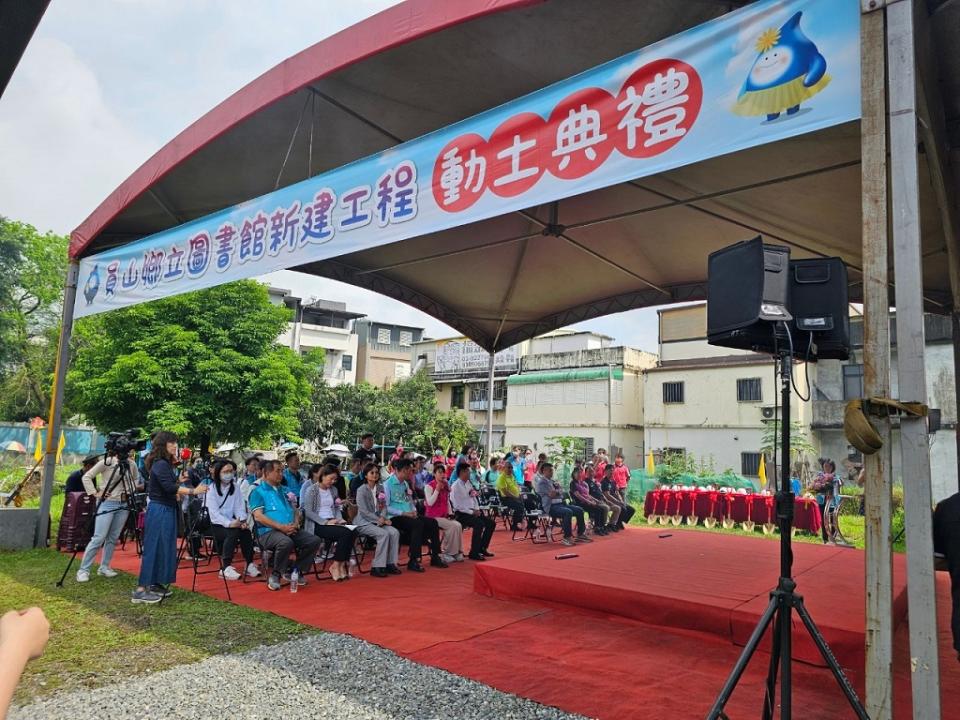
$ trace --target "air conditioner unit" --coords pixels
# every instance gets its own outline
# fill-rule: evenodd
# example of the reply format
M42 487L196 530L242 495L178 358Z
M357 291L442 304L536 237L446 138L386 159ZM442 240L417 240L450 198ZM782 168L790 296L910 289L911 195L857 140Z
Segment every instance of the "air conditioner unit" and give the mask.
M777 408L774 406L765 406L761 408L761 415L764 420L771 420L775 418Z

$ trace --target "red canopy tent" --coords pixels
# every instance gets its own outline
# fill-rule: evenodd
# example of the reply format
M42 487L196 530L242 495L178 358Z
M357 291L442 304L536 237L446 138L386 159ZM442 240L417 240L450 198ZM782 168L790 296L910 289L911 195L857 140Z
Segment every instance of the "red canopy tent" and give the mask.
M958 313L960 290L953 184L947 162L960 117L958 94L944 93L960 84L960 50L947 29L960 10L953 2L912 3L863 0L862 50L864 118L473 223L290 268L365 287L413 306L453 326L491 352L566 324L628 309L705 298L707 254L753 234L791 247L796 256L839 255L851 269L851 297L866 304L868 369L875 355L890 354L886 330L888 297L886 156L891 152L898 322L920 329L922 309ZM70 255L76 261L175 227L407 141L693 27L749 3L732 0L598 0L590 4L574 0L408 0L298 53L244 87L182 132L131 175L71 234ZM914 468L917 494L908 544L918 555L911 578L911 631L917 623L917 654L926 660L915 677L914 710L933 711L937 654L922 638L924 609L932 600L932 571L920 556L928 546L929 463L919 445L904 451L904 468ZM56 398L62 393L77 277L75 263L68 279ZM873 615L880 624L890 608L881 588L889 586L889 564L879 550L867 580L881 589ZM923 361L922 331L900 333L900 352ZM884 130L884 90L888 87L896 116L888 143ZM880 493L889 493L889 469L869 465ZM883 372L868 373L868 391L889 395ZM883 677L883 647L867 653L873 677ZM920 401L925 389L901 381L901 391ZM917 153L916 125L907 126L922 116L923 153ZM874 686L867 691L881 715L883 701ZM60 421L58 405L51 412L52 438ZM430 278L455 276L459 282L436 284ZM47 504L53 475L49 466L44 497ZM890 523L880 501L873 510Z

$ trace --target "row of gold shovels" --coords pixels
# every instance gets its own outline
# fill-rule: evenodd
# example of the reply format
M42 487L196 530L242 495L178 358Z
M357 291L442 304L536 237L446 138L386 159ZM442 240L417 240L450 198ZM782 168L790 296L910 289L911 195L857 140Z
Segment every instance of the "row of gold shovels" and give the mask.
M679 514L673 515L665 515L649 514L646 519L649 525L659 524L664 526L670 524L678 526L684 523L690 526L697 526L701 519L694 515L683 516ZM737 524L729 515L720 520L724 529L733 529ZM763 533L770 536L777 528L776 523L768 522L762 524ZM747 520L740 523L743 530L753 532L757 524L752 520ZM706 528L711 529L717 525L718 519L712 516L703 519L703 523Z

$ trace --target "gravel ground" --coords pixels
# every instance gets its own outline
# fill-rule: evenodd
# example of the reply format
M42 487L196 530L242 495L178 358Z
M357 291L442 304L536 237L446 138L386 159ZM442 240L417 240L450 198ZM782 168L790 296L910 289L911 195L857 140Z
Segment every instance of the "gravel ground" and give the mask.
M103 720L130 720L150 717L225 720L343 718L354 720L492 720L561 720L581 718L406 659L370 643L334 633L325 633L276 645L260 647L243 654L210 657L205 660L96 689L62 692L33 704L12 709L8 720ZM385 693L388 677L391 690Z

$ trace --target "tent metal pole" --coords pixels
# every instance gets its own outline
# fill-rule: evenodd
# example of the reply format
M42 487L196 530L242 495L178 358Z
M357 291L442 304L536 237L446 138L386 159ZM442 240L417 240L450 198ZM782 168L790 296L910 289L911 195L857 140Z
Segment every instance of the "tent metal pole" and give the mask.
M71 260L68 265L65 283L61 328L58 345L58 352L55 367L55 376L51 398L46 441L46 451L43 468L39 514L34 541L34 547L46 547L49 528L51 500L55 476L57 451L61 426L61 416L66 375L69 364L69 349L72 332L74 311L79 273L79 261Z
M612 420L613 378L613 365L608 363L607 401L608 411L607 415L608 435L608 442L607 447L608 457L613 458L612 426L613 428Z
M863 395L890 396L890 341L889 332L887 167L885 14L881 11L865 13L861 19L861 77L862 235L864 326L863 364L864 368ZM881 451L864 457L865 479L865 545L866 565L865 588L865 704L868 715L876 720L891 720L893 701L892 663L893 643L891 508L890 419L885 417L874 420L874 424L883 442Z
M486 454L485 459L488 466L493 453L493 440L492 436L493 428L493 417L494 413L493 406L494 381L495 361L495 352L491 351L489 354L488 381L487 394L488 398L487 409L486 432Z
M914 16L915 2L900 1L887 7L891 187L891 199L896 301L898 394L904 401L925 403L927 398L926 384L919 203L916 59ZM926 417L902 417L900 430L907 553L907 580L913 710L913 718L935 719L940 717L938 638L933 560L931 475Z

